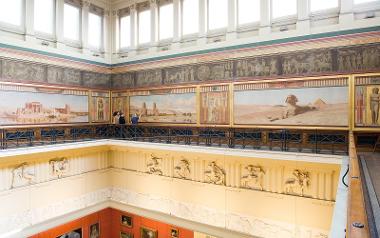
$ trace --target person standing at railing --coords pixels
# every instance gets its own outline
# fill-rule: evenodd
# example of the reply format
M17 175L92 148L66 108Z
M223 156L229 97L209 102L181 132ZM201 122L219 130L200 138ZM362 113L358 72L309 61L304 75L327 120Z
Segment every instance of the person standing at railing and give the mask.
M135 113L134 113L131 118L131 121L132 125L137 125L139 120L139 116Z
M120 112L119 123L121 125L127 124L126 123L125 116L123 112Z
M115 124L119 124L120 112L121 111L117 111L113 113L113 123Z

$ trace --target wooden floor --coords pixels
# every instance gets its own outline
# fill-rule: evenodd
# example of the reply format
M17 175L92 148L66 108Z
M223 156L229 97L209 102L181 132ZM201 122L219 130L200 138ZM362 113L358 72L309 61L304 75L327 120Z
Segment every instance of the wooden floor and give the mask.
M371 237L379 237L380 231L380 170L380 153L362 153L359 155L361 162L361 168L365 183L364 194L365 192L366 207L367 213L369 217L369 221Z

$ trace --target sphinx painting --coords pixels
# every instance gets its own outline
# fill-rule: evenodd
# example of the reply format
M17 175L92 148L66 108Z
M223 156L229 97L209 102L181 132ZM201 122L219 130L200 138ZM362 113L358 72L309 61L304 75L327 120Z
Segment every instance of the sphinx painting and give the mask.
M235 124L249 125L249 124L272 125L285 125L308 126L348 126L348 87L317 87L314 88L266 89L259 90L241 91L234 92L234 120Z

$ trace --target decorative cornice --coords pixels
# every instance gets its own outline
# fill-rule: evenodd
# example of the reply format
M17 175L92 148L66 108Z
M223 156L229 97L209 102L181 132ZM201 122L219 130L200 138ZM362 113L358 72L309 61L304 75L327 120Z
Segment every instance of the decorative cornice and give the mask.
M0 43L0 57L18 59L32 62L43 63L101 73L118 73L175 66L187 64L201 63L263 55L276 54L286 52L291 52L303 50L317 49L349 46L376 43L380 42L380 26L375 27L316 34L260 42L196 51L166 55L167 56L154 57L122 63L112 64L103 63L85 59L69 56L57 53L53 53ZM118 12L112 11L113 17Z

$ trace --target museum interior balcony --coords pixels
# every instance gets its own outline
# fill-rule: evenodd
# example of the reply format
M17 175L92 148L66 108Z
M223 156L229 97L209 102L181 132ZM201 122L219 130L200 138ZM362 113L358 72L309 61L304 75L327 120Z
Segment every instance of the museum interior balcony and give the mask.
M374 238L380 235L380 174L380 0L370 0L39 0L0 0L0 238L309 238Z

